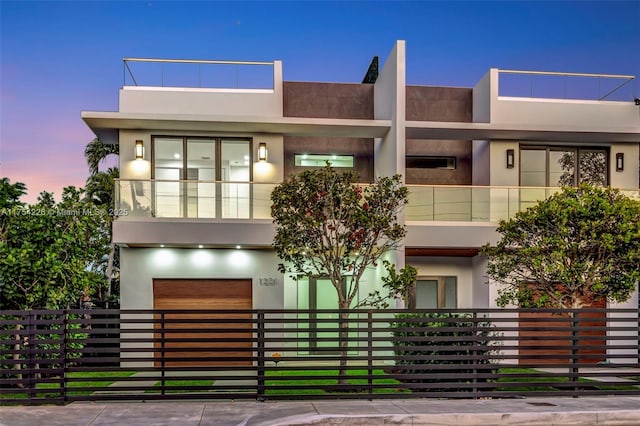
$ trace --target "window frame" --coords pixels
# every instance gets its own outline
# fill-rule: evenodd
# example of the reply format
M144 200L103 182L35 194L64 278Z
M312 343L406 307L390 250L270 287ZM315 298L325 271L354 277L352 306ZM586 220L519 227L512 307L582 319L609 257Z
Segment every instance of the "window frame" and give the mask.
M416 277L415 287L415 291L410 292L409 307L413 309L458 309L458 275L420 275ZM418 285L419 281L428 281L437 281L436 294L436 308L417 308L417 299ZM454 308L446 308L446 278L455 278L455 295Z
M188 180L188 170L187 166L188 156L188 140L212 140L215 145L215 181L222 182L222 169L221 165L222 157L222 140L228 140L247 141L249 144L249 182L253 182L253 169L252 165L254 161L253 145L254 137L244 137L234 136L230 137L222 136L203 136L173 135L160 134L156 135L151 135L151 179L155 180L156 157L155 159L156 139L168 138L175 139L182 139L182 160L183 164L182 171L182 175L179 180L184 181Z
M307 156L318 156L329 157L333 156L338 157L351 157L351 166L346 166L331 164L331 167L339 169L355 170L356 166L356 154L350 154L318 153L294 153L293 158L293 166L297 168L314 169L318 169L324 167L324 165L320 166L309 166L298 164L298 157ZM300 158L301 162L305 158ZM329 159L325 161L331 161Z
M581 177L580 160L585 153L590 152L602 152L605 156L605 167L604 174L605 180L604 187L610 185L610 151L609 147L597 146L592 147L586 146L554 145L533 145L521 144L519 147L519 163L518 182L519 186L524 186L522 183L522 151L545 151L545 187L560 187L558 186L552 186L550 182L550 153L554 151L573 151L575 160L573 183L573 187L578 186L581 181Z

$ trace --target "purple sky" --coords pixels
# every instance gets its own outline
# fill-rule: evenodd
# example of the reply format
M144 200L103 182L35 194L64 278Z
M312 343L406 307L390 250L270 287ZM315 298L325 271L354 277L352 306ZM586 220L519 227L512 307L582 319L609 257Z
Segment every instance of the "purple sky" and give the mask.
M0 0L0 79L0 175L27 184L29 195L25 200L34 201L40 191L47 190L59 197L62 186L83 185L87 175L82 149L94 136L79 117L82 110L117 111L117 95L123 81L122 57L259 60L283 59L285 80L360 82L373 55L384 60L397 38L407 40L407 82L413 84L472 87L490 67L513 69L640 75L640 1L608 2L369 2L180 2L158 1L33 2ZM640 96L640 82L635 82L635 96Z

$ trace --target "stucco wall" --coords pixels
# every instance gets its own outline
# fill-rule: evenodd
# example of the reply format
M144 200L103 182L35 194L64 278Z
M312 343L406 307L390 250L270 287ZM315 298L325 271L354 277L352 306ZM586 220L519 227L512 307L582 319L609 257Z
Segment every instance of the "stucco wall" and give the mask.
M343 138L287 136L284 139L284 175L286 176L310 169L307 167L295 167L295 154L319 154L354 155L354 170L358 173L360 182L373 182L374 178L374 148L373 139L365 138Z
M410 121L432 121L455 122L472 122L472 89L468 88L440 87L424 86L406 86L406 119Z
M373 119L373 85L369 84L331 83L302 82L283 82L283 106L284 116L295 117L334 118L353 119Z
M405 180L407 184L453 185L470 185L472 178L472 149L470 141L452 140L424 140L406 139L406 156L417 155L455 157L457 162L455 169L429 169L407 168L405 171L406 175Z
M154 278L173 278L192 279L239 278L253 280L253 308L282 308L284 301L284 276L277 271L278 259L274 252L263 250L204 249L141 248L121 248L121 309L153 309L153 288L152 283ZM260 284L260 278L275 278L275 285L265 286Z

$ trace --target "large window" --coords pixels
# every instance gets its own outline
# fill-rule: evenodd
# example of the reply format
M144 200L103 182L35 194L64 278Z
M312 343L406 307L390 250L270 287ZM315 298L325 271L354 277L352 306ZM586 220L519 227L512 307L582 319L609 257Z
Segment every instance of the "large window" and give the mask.
M608 182L608 153L606 149L590 148L543 146L521 147L520 154L520 186L527 186L544 187L573 186L585 182L599 186L606 186Z
M312 276L307 278L298 278L297 285L298 309L304 310L309 309L309 313L300 314L302 318L308 319L308 325L309 331L305 330L306 324L302 323L298 334L300 338L308 338L310 353L327 355L331 353L315 350L324 347L335 347L338 337L339 317L337 312L319 312L315 310L335 310L339 309L338 294L329 277ZM345 278L342 284L342 293L346 295L349 289ZM355 333L350 331L350 336L355 337ZM357 293L353 303L359 299ZM326 328L330 331L322 331Z
M210 218L215 217L246 218L250 217L250 202L251 158L251 139L189 137L163 137L157 136L152 138L153 160L153 179L155 179L154 204L155 215L161 217L189 217Z

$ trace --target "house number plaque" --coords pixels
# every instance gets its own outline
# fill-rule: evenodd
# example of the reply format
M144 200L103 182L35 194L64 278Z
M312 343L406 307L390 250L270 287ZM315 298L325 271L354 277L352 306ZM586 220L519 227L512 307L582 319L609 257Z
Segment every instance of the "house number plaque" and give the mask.
M269 287L273 287L277 286L277 279L275 278L259 278L259 285L262 286Z

